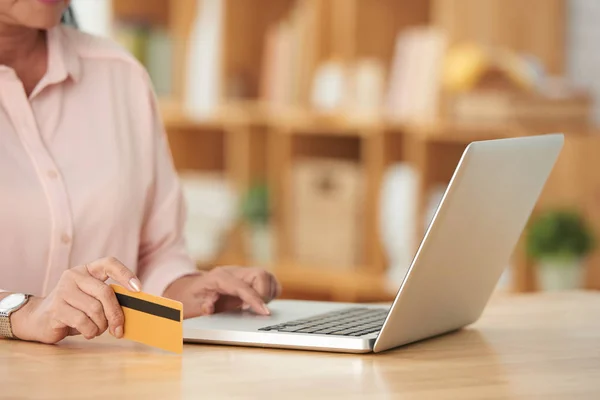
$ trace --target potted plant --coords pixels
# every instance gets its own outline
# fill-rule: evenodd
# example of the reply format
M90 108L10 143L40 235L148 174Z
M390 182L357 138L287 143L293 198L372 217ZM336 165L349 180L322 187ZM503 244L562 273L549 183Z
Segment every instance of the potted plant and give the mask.
M267 185L263 183L256 183L250 186L242 199L241 206L241 215L246 224L246 245L250 252L252 262L260 265L264 267L270 263L272 255L272 240L270 226L269 224L271 215L270 210L269 191Z
M583 260L593 248L593 238L590 229L581 215L577 212L566 210L553 210L542 214L534 220L528 231L526 243L528 255L539 264L538 282L543 290L565 290L578 288L582 286L583 268Z

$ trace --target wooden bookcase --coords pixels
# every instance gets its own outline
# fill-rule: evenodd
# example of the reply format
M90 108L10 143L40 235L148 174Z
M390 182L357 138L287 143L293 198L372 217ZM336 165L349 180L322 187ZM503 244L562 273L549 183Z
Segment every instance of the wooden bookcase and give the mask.
M186 88L185 69L189 36L193 26L196 0L113 0L115 20L141 20L169 28L174 47L173 90L171 98L163 99L163 114L177 169L222 170L241 192L257 179L268 179L272 195L277 248L274 270L286 289L285 296L346 301L380 301L392 299L396 288L388 287L385 275L387 261L381 245L377 225L379 189L385 168L392 163L402 160L412 163L423 178L418 191L420 216L424 215L425 194L433 183L448 182L463 149L470 140L525 134L530 132L503 126L462 126L436 121L418 127L386 122L380 119L358 122L343 116L323 116L311 111L309 104L310 87L314 73L321 62L332 59L350 63L362 58L372 58L390 67L397 33L408 27L430 25L444 29L452 41L471 40L507 46L516 50L530 52L544 62L551 73L561 73L564 67L565 0L535 0L528 3L526 13L520 0L225 0L224 27L222 55L222 107L212 119L198 121L183 113L181 105ZM293 162L298 155L346 157L361 163L366 172L367 195L365 201L364 265L353 271L330 269L326 266L302 265L289 254L289 225L285 213L290 194L287 187ZM270 27L286 18L300 18L303 25L302 63L295 84L300 90L294 103L274 110L260 101L261 73L264 61L264 43ZM228 252L214 263L246 263L247 259L237 229ZM513 286L518 290L530 290L534 285L528 267L519 262ZM423 233L419 228L415 234L419 241Z

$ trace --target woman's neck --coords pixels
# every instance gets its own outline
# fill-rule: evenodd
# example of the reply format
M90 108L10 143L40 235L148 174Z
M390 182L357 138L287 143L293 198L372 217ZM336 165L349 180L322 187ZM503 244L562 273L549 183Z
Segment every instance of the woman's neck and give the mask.
M44 32L39 30L20 26L9 25L0 23L0 65L5 65L13 69L22 82L28 96L46 72L47 64L46 36Z

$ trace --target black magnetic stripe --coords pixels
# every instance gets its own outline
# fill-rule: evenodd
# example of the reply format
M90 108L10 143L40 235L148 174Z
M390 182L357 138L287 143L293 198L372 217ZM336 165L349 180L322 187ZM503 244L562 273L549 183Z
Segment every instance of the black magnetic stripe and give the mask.
M116 295L118 302L122 307L126 307L135 310L179 322L181 321L180 310L168 307L119 293L116 293Z

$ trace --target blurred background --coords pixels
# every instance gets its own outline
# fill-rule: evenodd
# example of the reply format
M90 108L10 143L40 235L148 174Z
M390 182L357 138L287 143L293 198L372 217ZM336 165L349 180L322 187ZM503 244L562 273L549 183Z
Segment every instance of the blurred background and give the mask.
M285 298L320 299L339 301L386 301L393 298L465 147L474 140L565 132L566 145L497 289L504 291L564 290L577 288L600 289L600 254L594 243L600 232L600 137L596 125L600 120L600 25L600 1L575 0L74 0L73 6L81 30L115 39L143 63L152 78L188 206L187 234L189 250L202 269L225 264L260 266L272 270L282 280Z

